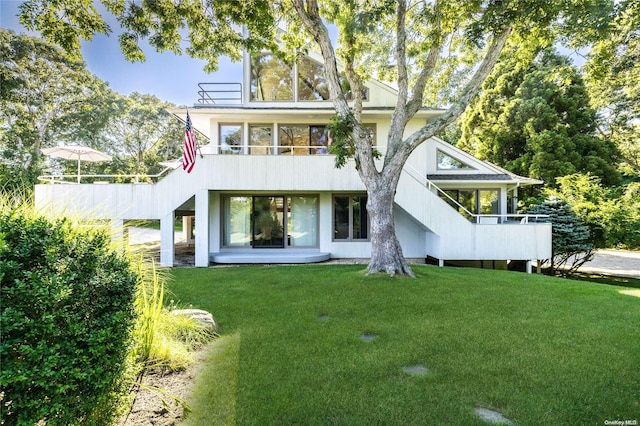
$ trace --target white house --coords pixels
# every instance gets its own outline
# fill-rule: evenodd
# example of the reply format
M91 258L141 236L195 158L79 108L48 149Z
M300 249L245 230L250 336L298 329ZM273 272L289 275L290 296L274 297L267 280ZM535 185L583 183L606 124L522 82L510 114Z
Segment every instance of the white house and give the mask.
M242 84L201 84L200 101L188 110L194 127L200 134L201 152L191 174L177 168L155 184L99 184L45 183L35 186L36 207L56 211L88 212L95 217L110 220L117 226L134 219L159 219L161 223L161 264L169 266L174 262L174 221L177 216L195 217L195 265L202 266L217 263L290 263L317 262L332 258L366 258L370 256L369 221L366 210L366 192L352 162L341 169L334 168L334 156L327 153L330 140L325 127L333 113L319 59L311 56L292 67L286 66L272 54L251 58L245 56ZM446 261L463 261L505 266L508 260L526 260L530 270L532 261L551 257L551 224L532 221L525 215L516 215L514 210L519 186L542 183L521 177L478 159L437 138L431 138L414 152L404 168L395 199L396 231L406 258L434 258L441 266ZM383 152L396 97L395 89L371 79L366 84L363 120L372 133L378 149ZM438 109L422 109L407 126L408 135L441 114ZM170 111L184 121L187 110Z

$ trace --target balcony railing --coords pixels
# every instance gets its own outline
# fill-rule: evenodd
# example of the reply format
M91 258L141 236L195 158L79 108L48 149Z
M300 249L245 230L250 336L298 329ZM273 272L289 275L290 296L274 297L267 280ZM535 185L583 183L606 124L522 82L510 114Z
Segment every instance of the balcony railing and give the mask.
M161 172L155 175L137 174L120 174L116 175L98 174L86 174L82 175L72 174L66 174L44 175L37 177L42 183L57 184L71 184L71 185L84 183L97 184L123 183L126 184L150 184L158 182L171 168L166 168Z
M406 165L403 169L409 176L418 182L428 190L434 192L447 201L449 205L472 222L478 224L518 224L541 223L550 222L549 215L535 214L481 214L473 213L428 179L425 177L421 178L420 173L410 166Z
M204 105L238 105L242 104L242 87L241 83L199 83L198 86L200 90L198 92L198 103Z

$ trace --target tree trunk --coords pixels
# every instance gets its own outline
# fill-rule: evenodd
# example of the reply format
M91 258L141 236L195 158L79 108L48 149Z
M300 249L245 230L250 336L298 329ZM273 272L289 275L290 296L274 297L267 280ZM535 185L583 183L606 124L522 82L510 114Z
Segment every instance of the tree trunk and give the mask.
M367 274L384 272L391 276L396 274L415 276L403 255L400 244L396 236L393 211L397 180L395 185L376 185L376 189L368 188L368 196L367 207L370 223L371 257L367 269Z

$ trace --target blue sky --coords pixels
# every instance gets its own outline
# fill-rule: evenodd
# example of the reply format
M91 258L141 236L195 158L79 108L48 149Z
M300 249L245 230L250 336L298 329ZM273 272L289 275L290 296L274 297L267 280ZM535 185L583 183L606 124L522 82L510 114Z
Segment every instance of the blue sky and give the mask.
M111 88L121 94L127 95L133 92L152 94L165 101L188 106L197 103L198 82L240 82L241 68L240 63L232 63L226 58L221 58L217 73L208 74L203 71L204 61L191 58L185 54L177 55L170 52L158 53L147 45L141 45L148 59L144 62L131 63L127 61L121 52L117 38L119 33L117 23L109 20L112 31L111 36L97 35L91 42L83 41L81 49L85 61L90 72L108 83ZM21 26L17 17L20 0L0 0L0 26L5 29L10 29L18 33L30 34Z

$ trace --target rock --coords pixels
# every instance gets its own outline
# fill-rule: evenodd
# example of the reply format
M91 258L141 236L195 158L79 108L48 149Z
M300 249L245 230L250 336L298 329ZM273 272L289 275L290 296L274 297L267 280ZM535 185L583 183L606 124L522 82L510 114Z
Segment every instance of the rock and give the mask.
M486 422L494 424L498 424L513 425L514 423L510 420L506 418L500 413L486 408L480 407L476 407L475 412L480 418Z
M369 333L365 333L360 335L360 339L365 342L369 342L374 340L378 337L376 335Z
M403 371L411 375L425 375L429 373L429 369L425 366L421 364L415 364L417 365L412 365L403 367Z
M176 315L181 315L186 316L195 320L207 327L210 327L214 332L218 332L218 327L211 313L204 310L196 309L179 309L171 311L171 314Z

